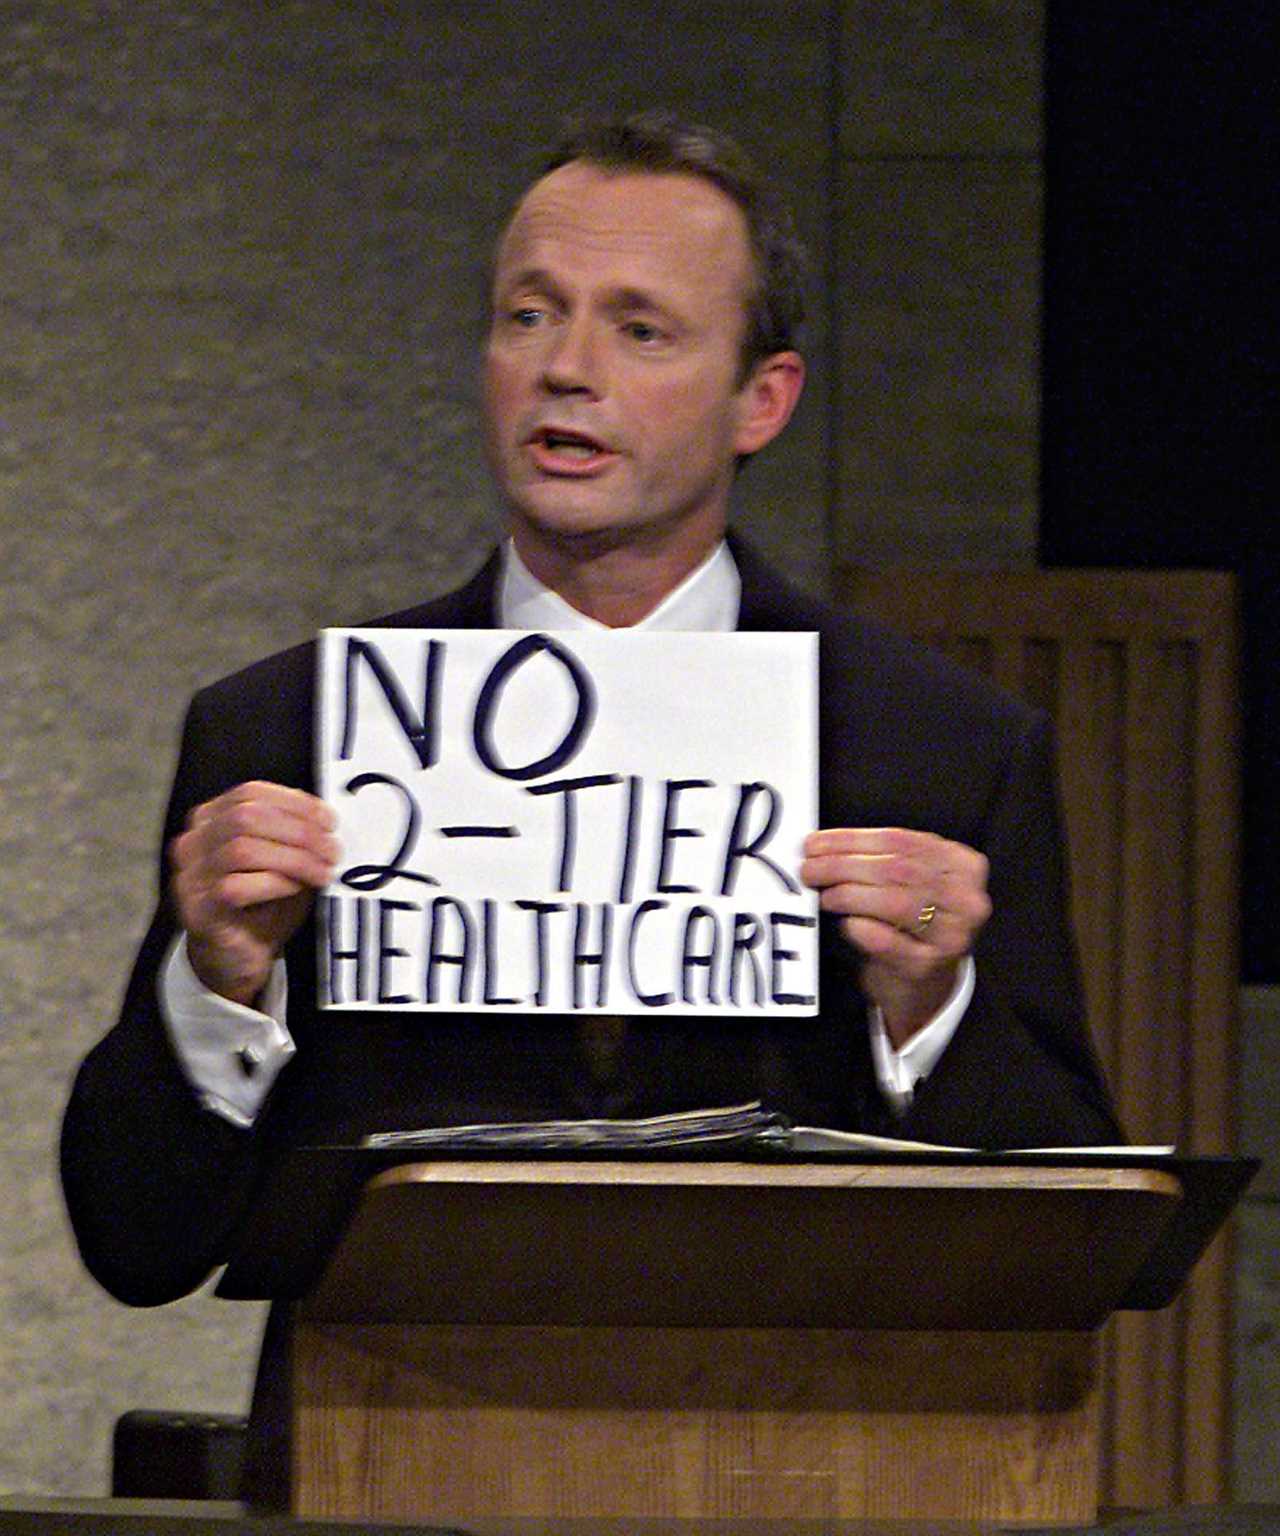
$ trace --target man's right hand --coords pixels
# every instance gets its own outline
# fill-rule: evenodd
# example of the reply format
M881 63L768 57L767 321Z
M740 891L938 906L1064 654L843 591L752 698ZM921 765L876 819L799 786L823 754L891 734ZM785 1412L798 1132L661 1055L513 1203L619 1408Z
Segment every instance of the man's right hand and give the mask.
M335 815L322 800L299 789L263 782L248 782L192 810L186 830L171 842L172 891L180 923L187 933L188 958L197 977L209 989L233 1001L253 1007L269 977L276 958L306 916L316 892L332 879L339 851Z

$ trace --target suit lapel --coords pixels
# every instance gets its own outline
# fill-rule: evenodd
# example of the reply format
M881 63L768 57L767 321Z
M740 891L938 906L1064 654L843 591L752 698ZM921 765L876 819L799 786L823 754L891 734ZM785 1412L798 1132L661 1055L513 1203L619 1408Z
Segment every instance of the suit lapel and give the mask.
M461 587L443 596L390 615L375 622L380 626L412 628L499 628L497 614L497 588L501 566L500 551L495 549L480 569Z
M768 632L775 631L821 630L826 615L821 605L792 587L739 535L731 531L726 538L737 566L742 584L738 625L739 630Z

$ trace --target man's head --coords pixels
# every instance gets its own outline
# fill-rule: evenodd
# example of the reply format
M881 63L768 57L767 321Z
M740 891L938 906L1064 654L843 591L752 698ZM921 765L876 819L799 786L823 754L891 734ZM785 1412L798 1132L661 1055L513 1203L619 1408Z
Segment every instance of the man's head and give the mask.
M735 466L782 431L799 396L804 366L791 345L802 310L796 248L738 151L713 134L651 117L585 128L566 140L517 206L497 248L485 373L489 457L510 512L517 547L544 581L551 562L577 561L622 548L659 556L674 580L703 557L722 535Z
M736 141L710 127L685 121L669 113L653 111L628 116L583 119L568 130L554 147L543 166L543 175L577 160L608 171L659 174L685 174L703 179L724 192L738 207L744 219L752 261L752 280L744 297L746 318L742 347L743 378L756 362L771 354L801 347L804 317L807 259L787 207Z

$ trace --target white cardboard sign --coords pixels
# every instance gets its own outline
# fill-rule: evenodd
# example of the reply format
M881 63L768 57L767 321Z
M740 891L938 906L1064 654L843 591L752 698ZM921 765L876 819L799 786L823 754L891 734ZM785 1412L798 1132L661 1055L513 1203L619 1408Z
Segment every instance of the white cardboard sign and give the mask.
M567 1013L812 1014L817 1008L817 899L797 879L803 839L817 824L817 636L810 634L415 630L331 629L321 634L318 739L319 792L337 812L343 849L338 877L320 902L320 992L325 1007Z

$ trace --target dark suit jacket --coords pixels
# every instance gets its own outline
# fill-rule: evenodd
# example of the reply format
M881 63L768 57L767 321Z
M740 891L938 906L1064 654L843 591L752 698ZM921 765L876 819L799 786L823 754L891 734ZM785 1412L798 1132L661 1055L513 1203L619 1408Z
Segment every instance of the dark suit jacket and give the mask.
M86 1265L109 1291L132 1304L155 1304L186 1294L222 1261L267 1164L288 1145L357 1138L368 1131L421 1125L598 1114L641 1115L759 1098L799 1121L965 1145L1089 1144L1121 1139L1087 1036L1064 899L1063 858L1047 722L974 676L852 614L836 613L794 592L735 541L742 582L741 629L820 631L820 790L822 826L900 825L928 829L986 852L994 911L977 950L978 991L952 1043L902 1119L888 1111L874 1083L855 958L831 924L822 936L822 1010L818 1019L706 1020L662 1012L631 1021L615 1073L603 1084L587 1068L574 1020L523 1016L319 1013L315 1007L315 926L307 922L288 947L289 1026L298 1048L252 1130L237 1128L200 1107L169 1046L156 1000L156 973L175 929L162 868L160 906L139 954L119 1021L82 1063L64 1121L61 1165L68 1208ZM238 782L257 778L312 788L313 644L265 660L197 694L188 716L166 827L166 840L181 828L190 809ZM495 558L463 589L380 622L411 627L477 627L495 624Z

